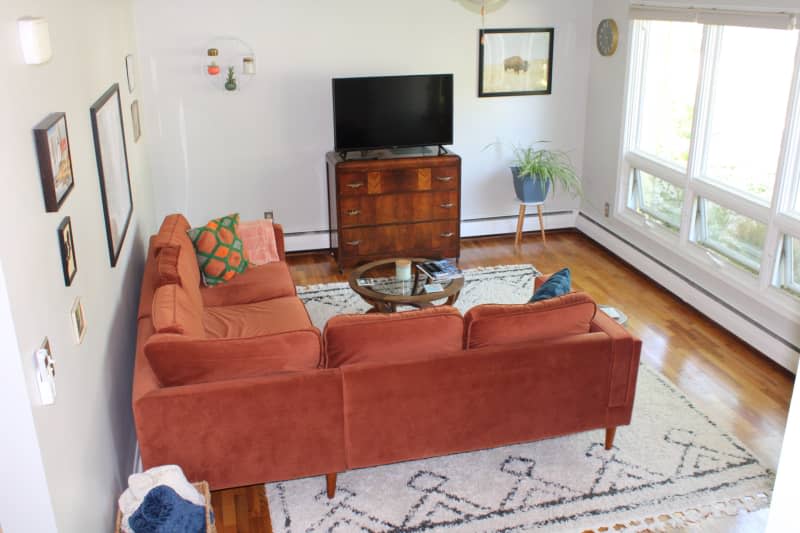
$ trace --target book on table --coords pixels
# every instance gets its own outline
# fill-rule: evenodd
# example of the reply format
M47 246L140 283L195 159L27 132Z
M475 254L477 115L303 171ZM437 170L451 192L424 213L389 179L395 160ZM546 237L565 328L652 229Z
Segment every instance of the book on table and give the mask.
M422 262L417 264L417 268L433 281L444 281L454 279L463 276L462 271L457 267L453 261L446 259L441 260L434 260Z

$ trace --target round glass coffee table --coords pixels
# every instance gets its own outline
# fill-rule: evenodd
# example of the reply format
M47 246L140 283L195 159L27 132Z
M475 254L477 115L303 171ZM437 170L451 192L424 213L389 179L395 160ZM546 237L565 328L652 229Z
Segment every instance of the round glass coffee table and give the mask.
M398 306L409 306L419 308L432 307L438 300L446 300L440 305L452 305L456 301L464 283L463 276L441 281L433 282L415 266L430 259L422 258L407 258L411 262L411 276L409 280L400 280L395 277L395 262L404 258L394 258L371 262L355 268L349 275L348 281L351 288L374 308L367 312L396 312ZM441 287L440 291L429 292L431 286L437 285Z

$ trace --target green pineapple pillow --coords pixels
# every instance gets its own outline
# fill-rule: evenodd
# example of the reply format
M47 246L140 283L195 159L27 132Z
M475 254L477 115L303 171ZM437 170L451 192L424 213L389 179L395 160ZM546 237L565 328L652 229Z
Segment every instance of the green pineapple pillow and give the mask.
M214 286L226 282L247 269L248 263L244 253L242 241L237 233L239 218L238 213L212 220L202 227L192 229L187 232L194 245L198 264L202 275L203 283L207 286Z

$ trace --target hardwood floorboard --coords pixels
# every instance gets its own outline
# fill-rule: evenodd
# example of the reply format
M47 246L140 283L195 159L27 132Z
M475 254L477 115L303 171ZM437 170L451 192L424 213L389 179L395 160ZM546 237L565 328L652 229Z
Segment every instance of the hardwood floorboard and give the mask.
M548 232L546 245L542 243L539 234L526 233L520 247L514 247L514 236L488 237L462 240L460 266L464 268L509 264L530 263L543 273L553 272L565 266L571 267L574 288L586 291L598 302L619 308L629 317L628 328L643 341L642 360L674 382L686 396L747 446L771 469L777 466L794 379L793 375L665 290L650 279L582 234L574 231ZM217 515L218 533L271 532L268 506L262 485L214 492L212 497ZM299 286L346 280L346 275L340 273L333 257L326 253L289 254L288 260L294 280ZM767 513L763 512L731 519L732 530L739 532L763 531ZM714 531L726 530L725 521L720 521Z

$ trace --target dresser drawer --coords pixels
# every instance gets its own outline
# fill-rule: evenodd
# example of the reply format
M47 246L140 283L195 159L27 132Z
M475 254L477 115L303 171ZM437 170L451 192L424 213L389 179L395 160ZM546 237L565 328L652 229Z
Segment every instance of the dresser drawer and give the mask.
M391 194L373 196L369 195L355 195L342 198L339 206L341 227L351 227L378 224L392 224L414 222L423 222L437 220L458 219L459 211L458 196L457 191L430 192Z
M448 221L420 223L414 224L402 224L346 229L341 230L342 240L339 244L341 253L346 256L370 256L377 255L398 256L409 255L414 251L433 250L457 249L459 237L459 221L455 220Z
M368 184L368 177L366 172L344 172L338 174L338 193L340 196L361 195L367 194Z
M443 166L441 167L433 167L431 175L431 190L458 190L460 178L459 168L456 166Z

